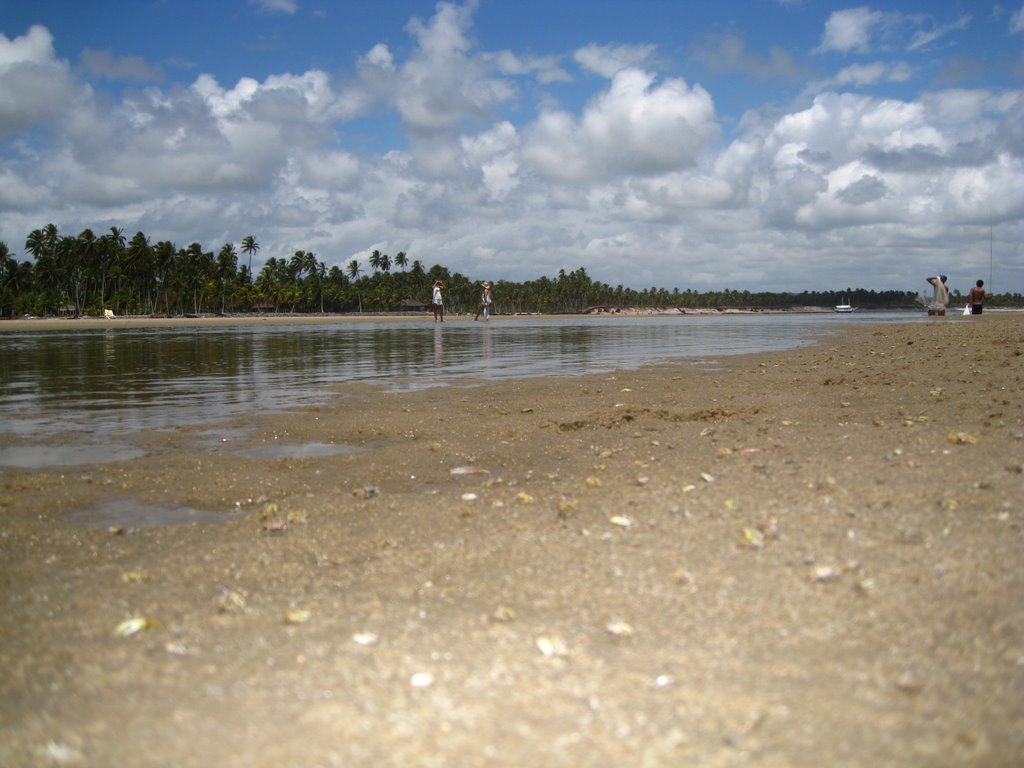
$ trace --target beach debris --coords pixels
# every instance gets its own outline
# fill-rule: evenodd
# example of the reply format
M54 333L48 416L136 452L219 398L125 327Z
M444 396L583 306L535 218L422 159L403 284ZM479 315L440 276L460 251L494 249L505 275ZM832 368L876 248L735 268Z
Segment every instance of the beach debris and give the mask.
M643 486L647 485L650 481L649 477L645 475L641 475L636 478L636 482L638 486Z
M378 644L379 638L376 633L368 631L354 633L351 637L352 641L358 645L368 647Z
M900 675L895 682L896 687L903 692L911 695L915 695L921 691L923 687L923 683L912 669L906 669Z
M478 499L478 495L476 493L468 492L461 495L460 500L468 502L474 501Z
M543 655L550 658L568 656L568 648L562 639L556 636L539 636L535 642L536 646Z
M611 635L618 638L632 637L635 633L633 626L626 622L621 620L615 620L606 624L605 629Z
M788 427L795 426L799 426L800 424L799 420L787 419L782 419L780 423L783 426Z
M534 503L535 500L533 496L528 493L524 491L522 491L515 495L515 500L521 503L527 504Z
M938 387L930 389L929 394L933 397L940 397L943 393L943 389Z
M670 575L671 580L676 583L681 585L688 586L694 584L695 578L690 571L683 569L675 569Z
M632 523L632 519L626 516L617 515L609 518L609 522L614 525L625 528L631 527Z
M467 466L460 466L452 468L449 471L450 475L455 477L462 476L485 476L490 474L490 471L484 468L469 465Z
M588 476L585 480L586 486L592 488L596 488L601 487L602 483L601 479L595 476Z
M576 499L566 499L559 502L558 507L559 519L565 519L569 513L574 511L577 509L578 503Z
M695 490L697 486L693 484L685 484L681 490L685 493L689 493Z
M434 677L431 673L422 671L412 674L409 680L409 684L414 688L423 689L430 687L434 682Z
M45 746L37 749L36 753L38 757L49 765L58 766L70 766L84 764L85 757L82 752L72 747L62 743L53 741L49 741Z
M748 548L758 550L763 548L765 541L765 537L762 532L754 528L743 527L744 545Z
M675 679L673 676L666 674L656 676L652 684L654 688L659 689L667 688L675 683Z
M127 571L122 573L122 582L127 583L142 583L150 579L150 573L145 570L136 570L134 571Z
M517 616L515 609L504 605L499 605L491 615L491 619L498 622L507 622L514 621Z
M707 472L701 472L700 477L704 482L709 483L713 483L715 480L714 476Z
M950 432L946 439L948 443L956 445L972 445L977 443L977 438L972 434L964 432Z
M706 437L715 434L715 429L711 427L704 427L698 435L702 437Z
M289 523L295 523L304 524L308 522L309 514L307 510L294 510L287 513L286 520Z
M272 534L279 534L284 533L287 529L287 525L284 519L280 517L275 517L271 518L265 519L262 522L262 527L265 532Z
M872 421L873 426L880 428L885 427L886 423L885 419L881 418L877 418Z
M243 609L247 606L247 599L244 594L236 590L222 589L217 598L216 603L219 613L227 613Z
M809 572L808 577L812 582L819 583L825 583L837 580L842 574L842 570L833 566L827 565L815 565Z
M292 608L285 611L284 618L286 624L293 625L303 624L309 621L311 617L311 613L309 610L296 608Z
M520 413L525 414L533 413L534 411L535 410L531 407L525 407L520 410Z
M733 450L728 447L720 447L716 453L716 457L720 459L727 458L733 454Z
M862 595L867 596L874 592L877 587L875 579L871 577L863 577L857 580L855 587L858 593Z
M352 496L358 499L368 499L376 497L379 493L379 489L375 486L371 485L365 485L352 491Z
M114 635L118 637L127 637L132 636L140 632L153 628L156 624L150 619L143 616L136 616L127 619L118 624L114 631Z

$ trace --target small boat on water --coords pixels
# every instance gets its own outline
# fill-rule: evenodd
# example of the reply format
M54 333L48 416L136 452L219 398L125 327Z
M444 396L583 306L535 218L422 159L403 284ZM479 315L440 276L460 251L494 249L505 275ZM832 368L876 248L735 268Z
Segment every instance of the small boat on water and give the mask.
M838 313L848 313L852 312L856 309L850 304L848 299L844 298L844 303L838 304L834 306L834 311Z

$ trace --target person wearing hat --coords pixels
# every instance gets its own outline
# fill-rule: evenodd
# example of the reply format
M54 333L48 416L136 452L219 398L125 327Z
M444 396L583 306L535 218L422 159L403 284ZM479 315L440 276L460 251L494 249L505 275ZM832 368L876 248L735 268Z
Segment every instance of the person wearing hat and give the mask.
M491 283L485 280L482 284L482 293L480 303L473 321L478 319L481 313L483 314L485 321L489 320L492 301L491 290Z
M435 279L433 282L432 301L434 317L435 322L443 322L444 316L444 311L442 295L442 290L445 284L439 279Z
M928 309L928 314L932 316L945 316L948 302L949 293L946 285L947 279L947 275L940 275L927 278L927 282L933 285L934 289L933 299Z

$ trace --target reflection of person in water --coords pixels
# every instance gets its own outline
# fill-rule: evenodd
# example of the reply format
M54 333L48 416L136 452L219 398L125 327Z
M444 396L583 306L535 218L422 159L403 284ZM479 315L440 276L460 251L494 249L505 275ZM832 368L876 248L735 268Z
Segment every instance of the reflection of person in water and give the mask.
M444 363L443 350L443 333L439 327L435 327L434 336L434 362L435 368L439 369L443 367Z

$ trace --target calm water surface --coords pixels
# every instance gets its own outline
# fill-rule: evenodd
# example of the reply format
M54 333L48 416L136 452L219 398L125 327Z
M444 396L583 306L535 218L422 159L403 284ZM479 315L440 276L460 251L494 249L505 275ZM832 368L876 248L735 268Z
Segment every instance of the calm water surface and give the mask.
M0 466L18 463L11 458L24 455L30 442L52 443L62 435L106 445L126 433L217 421L249 413L266 413L324 401L336 385L360 382L380 383L392 390L527 377L577 375L635 367L684 357L706 366L726 355L787 349L808 343L808 337L851 323L920 321L920 313L887 313L625 318L546 318L431 324L419 322L317 323L290 325L169 328L85 329L72 331L8 331L0 334L0 437L19 446L0 450Z

